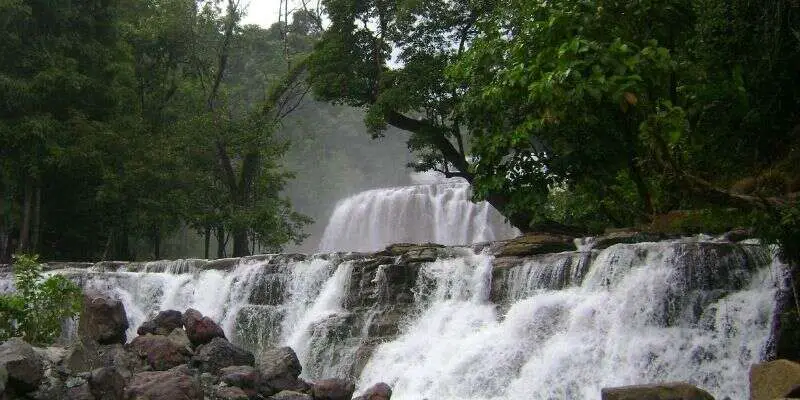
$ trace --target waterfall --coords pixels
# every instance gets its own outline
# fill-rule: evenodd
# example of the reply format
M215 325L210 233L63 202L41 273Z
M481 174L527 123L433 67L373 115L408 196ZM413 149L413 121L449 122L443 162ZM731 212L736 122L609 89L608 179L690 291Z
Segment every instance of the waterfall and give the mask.
M393 386L393 399L597 399L602 387L685 380L711 392L718 398L747 398L748 367L763 357L772 322L776 291L784 270L767 249L754 245L688 239L668 242L615 245L601 251L583 248L579 251L500 259L487 252L477 253L468 248L438 248L434 257L415 259L413 255L359 254L277 255L218 261L196 260L111 266L102 263L87 269L68 268L49 272L66 275L83 286L108 291L123 301L130 320L129 340L135 336L135 328L159 310L195 308L221 322L228 339L254 352L267 346L288 345L297 350L305 378L341 377L356 380L359 390L381 380Z
M436 243L448 245L462 245L510 238L520 234L517 230L503 222L503 218L492 206L485 202L472 203L470 185L462 180L416 179L427 184L365 191L340 201L334 209L319 245L320 252L342 251L375 251L394 243Z

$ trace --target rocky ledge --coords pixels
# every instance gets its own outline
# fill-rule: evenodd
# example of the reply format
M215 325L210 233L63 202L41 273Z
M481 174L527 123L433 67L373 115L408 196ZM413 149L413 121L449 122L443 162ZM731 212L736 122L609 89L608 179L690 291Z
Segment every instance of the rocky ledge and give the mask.
M125 345L128 323L122 303L99 293L86 293L84 297L82 316L76 341L65 347L35 348L17 337L0 344L0 400L20 399L109 400L123 399L174 400L178 399L193 400L273 399L278 400L351 400L355 389L354 383L344 379L325 379L309 382L300 378L301 365L294 351L288 347L267 348L255 355L229 342L216 322L192 309L182 312L175 310L163 311L140 326L137 337ZM354 399L361 400L390 400L391 388L384 383L378 383Z

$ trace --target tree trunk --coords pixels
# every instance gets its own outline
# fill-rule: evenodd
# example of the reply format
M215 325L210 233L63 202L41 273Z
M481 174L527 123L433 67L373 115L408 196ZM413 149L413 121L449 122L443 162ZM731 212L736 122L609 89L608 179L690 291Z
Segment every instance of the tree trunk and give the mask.
M10 231L10 223L7 210L6 209L6 193L0 193L0 264L10 263L9 245Z
M209 259L210 245L211 232L211 228L210 224L205 226L204 237L204 259Z
M249 251L248 240L248 230L245 228L238 228L233 231L233 257L242 257L250 255Z
M19 243L19 251L22 253L27 253L30 248L30 232L31 218L33 194L33 189L30 177L26 178L25 187L24 185L23 215L22 224L20 228Z
M217 244L218 245L217 252L217 258L226 258L225 249L226 245L224 228L221 225L216 228Z
M37 184L35 189L34 200L33 220L32 225L31 244L31 248L32 252L37 253L39 248L39 242L41 227L41 185Z
M154 226L152 236L154 251L154 259L157 260L161 258L161 238L160 229L156 226Z

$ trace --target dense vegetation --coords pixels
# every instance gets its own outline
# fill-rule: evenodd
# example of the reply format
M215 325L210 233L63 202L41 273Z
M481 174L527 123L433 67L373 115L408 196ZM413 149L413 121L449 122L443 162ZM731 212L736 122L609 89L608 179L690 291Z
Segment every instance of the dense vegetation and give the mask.
M12 337L21 337L27 342L37 344L49 344L58 339L62 332L62 327L65 321L77 317L80 310L82 301L81 290L77 285L61 275L51 275L45 279L37 257L20 255L15 257L13 269L15 292L7 294L0 294L0 341L5 341Z
M177 0L98 2L16 0L0 4L0 239L0 261L8 261L12 251L35 251L47 258L78 259L159 257L163 238L186 226L205 237L205 256L215 246L219 256L274 250L302 240L309 219L291 209L286 192L305 210L376 184L360 174L399 150L346 144L363 155L344 154L340 132L359 131L350 122L361 117L374 138L406 131L414 168L463 177L473 185L476 200L488 200L519 229L590 233L613 227L635 226L684 232L718 230L747 225L800 259L798 192L800 188L800 9L794 1L696 0L568 0L559 2L458 0L321 0L325 15L300 7L269 28L241 25L238 2ZM330 107L304 99L307 81L317 99L361 108ZM291 169L300 172L301 182L287 189ZM131 243L148 242L146 254Z
M318 33L312 12L295 12L291 23L280 22L267 29L256 26L242 26L237 2L196 2L192 0L106 1L102 2L15 0L0 3L0 142L0 262L7 262L12 252L37 252L47 259L159 258L161 239L185 224L205 235L207 257L210 237L217 236L219 257L231 246L235 255L246 255L254 249L277 250L285 243L299 241L307 218L293 211L281 192L289 176L280 161L289 144L273 135L276 126L304 95L296 67ZM148 254L134 254L133 242L148 241Z
M524 230L548 228L587 231L638 225L697 230L745 225L767 227L761 235L784 242L786 252L797 251L800 178L800 7L789 1L658 0L654 1L603 0L529 1L383 1L324 0L331 23L316 47L309 66L314 92L323 99L369 108L367 123L378 136L388 125L412 132L409 144L419 155L418 169L436 169L472 182L476 198L488 200L515 225Z

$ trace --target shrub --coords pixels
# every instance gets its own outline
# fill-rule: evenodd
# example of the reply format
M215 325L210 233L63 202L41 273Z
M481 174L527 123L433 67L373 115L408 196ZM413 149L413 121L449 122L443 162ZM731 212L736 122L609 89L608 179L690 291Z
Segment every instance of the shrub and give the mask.
M68 318L75 318L80 310L82 297L81 290L76 284L59 275L53 275L45 278L42 273L42 268L38 261L38 256L18 255L14 257L13 269L15 292L0 295L0 341L19 336L29 343L38 344L48 344L53 342L60 336L63 321Z

